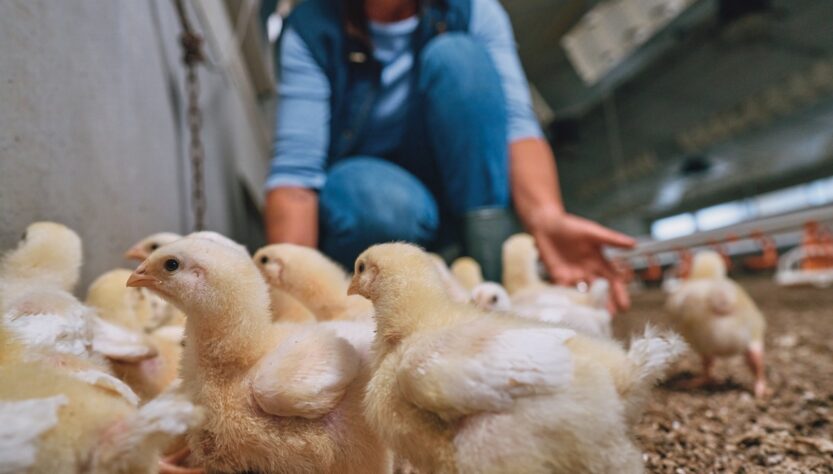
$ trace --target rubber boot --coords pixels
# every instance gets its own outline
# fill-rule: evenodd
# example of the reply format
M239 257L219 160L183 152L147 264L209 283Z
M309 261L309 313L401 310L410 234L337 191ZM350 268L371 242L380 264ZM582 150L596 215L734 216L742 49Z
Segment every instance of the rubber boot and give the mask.
M463 216L463 236L464 252L469 256L475 259L481 266L483 276L486 281L500 282L502 275L502 244L511 235L523 231L512 209L489 207L473 210Z

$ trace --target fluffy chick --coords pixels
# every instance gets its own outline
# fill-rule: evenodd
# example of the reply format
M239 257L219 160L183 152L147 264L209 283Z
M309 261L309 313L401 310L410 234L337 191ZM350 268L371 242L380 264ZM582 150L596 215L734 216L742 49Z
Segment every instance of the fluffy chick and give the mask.
M472 302L478 307L485 310L500 311L511 311L518 315L543 321L569 328L586 335L597 337L611 337L612 331L611 323L612 319L610 313L605 309L590 307L574 303L570 298L565 295L557 293L546 293L537 295L533 301L525 301L524 292L520 292L516 302L500 284L492 282L485 282L476 286L472 291ZM606 280L600 279L594 282L590 292L601 292L606 299L608 288Z
M676 287L668 298L666 306L672 317L672 322L691 346L702 358L703 374L685 384L692 389L712 382L712 368L715 358L745 354L747 362L755 377L754 392L757 397L765 396L767 389L764 361L764 340L766 321L754 302L742 287L727 277L724 260L717 252L703 251L695 255L690 276Z
M149 302L153 310L150 317L144 321L145 330L152 331L162 328L162 333L166 335L173 334L168 338L174 341L182 342L182 331L174 328L184 328L184 315L174 307L155 294L149 294ZM146 237L137 242L124 253L124 259L142 262L155 250L183 237L179 234L168 232L161 232Z
M684 344L677 337L649 335L636 341L627 355L616 343L579 336L573 331L503 313L481 311L471 305L452 302L432 264L423 250L409 244L384 244L371 247L358 257L350 291L362 294L373 301L377 328L374 344L374 373L366 392L365 413L371 424L395 451L422 472L564 472L642 472L641 454L629 437L627 422L638 418L650 388Z
M137 242L133 245L124 253L124 259L140 262L144 260L154 251L160 247L169 244L183 237L179 234L168 232L159 232L146 237Z
M268 287L251 259L229 247L210 240L187 237L156 250L131 276L128 285L150 288L186 313L186 344L183 356L182 389L194 402L206 408L207 420L187 437L194 459L210 471L235 472L381 472L387 465L384 449L361 415L361 398L368 373L355 349L331 330L314 325L272 324L269 308Z
M482 310L493 311L509 311L512 307L512 303L511 298L505 288L498 283L492 282L483 282L474 286L471 291L471 300L474 305Z
M273 322L312 322L316 321L315 315L305 306L287 292L279 288L280 280L279 278L282 268L274 259L269 257L267 248L263 248L254 255L253 260L258 267L263 277L269 285L270 306L272 315Z
M372 313L372 304L367 300L359 296L347 296L348 278L343 269L316 249L292 244L273 244L262 248L255 253L254 259L271 286L287 293L308 308L318 321L339 320L370 320Z
M147 290L142 288L127 288L125 285L132 271L127 269L114 269L99 275L89 286L85 299L85 304L92 308L96 308L101 316L111 322L137 332L150 331L159 324L155 320L154 308L150 300L151 293Z
M0 264L0 309L5 310L9 300L33 288L51 288L71 292L79 280L82 257L82 246L80 237L72 230L65 226L52 222L37 222L29 225L19 241L17 247L5 253Z
M462 257L455 259L451 266L451 272L457 279L467 290L471 291L478 285L484 282L481 267L477 261L470 257Z
M112 323L120 325L140 335L144 334L147 319L153 315L150 298L151 294L145 288L128 288L126 284L132 271L123 269L117 269L102 274L89 287L85 302L89 306L95 309L102 318ZM177 378L182 349L181 342L153 333L145 336L158 353L153 357L138 362L115 360L109 361L113 372L126 383L144 400L148 400L162 393Z
M53 291L31 292L19 302L15 301L4 315L2 323L26 348L23 360L41 362L61 370L70 376L92 385L103 387L119 393L125 398L137 404L139 399L130 387L114 376L111 363L137 364L155 357L158 351L139 335L102 320L88 308L82 305L70 294Z
M599 309L606 309L608 305L608 292L592 291L592 285L588 291L580 291L575 288L551 284L544 281L538 271L539 254L533 237L529 234L521 233L512 236L504 242L502 250L503 274L503 285L511 296L516 304L546 304L550 298L560 299L565 296L575 303Z
M102 320L89 308L84 306L69 292L78 280L81 257L81 241L75 232L59 224L44 222L30 225L17 247L4 255L0 264L2 271L3 306L2 319L7 328L38 354L62 355L85 359L94 365L106 366L99 354L122 360L139 360L153 356L154 349L147 346L141 339L120 328Z
M26 351L0 323L0 345L3 349L3 356L0 360L0 380L15 381L0 385L0 473L34 472L65 473L157 473L159 454L166 444L199 421L201 413L190 403L172 395L152 401L137 410L133 401L106 386L90 384L67 375L65 371L38 361L26 361L21 357Z

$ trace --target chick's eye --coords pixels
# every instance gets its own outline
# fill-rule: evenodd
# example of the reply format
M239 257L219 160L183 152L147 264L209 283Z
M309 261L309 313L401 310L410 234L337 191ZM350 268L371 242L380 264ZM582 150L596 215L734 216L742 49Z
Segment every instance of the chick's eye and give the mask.
M152 243L149 248L150 248L151 251L154 251L159 248L159 244L157 243Z
M498 302L498 297L497 295L493 295L490 300L493 304Z
M165 270L169 272L173 272L177 270L179 268L180 264L176 259L169 259L165 261L164 266Z
M365 269L365 265L364 262L360 262L358 266L358 271L359 273L363 273Z
M26 240L27 236L27 232L24 231L22 235L21 236L20 240L22 241Z
M260 262L263 264L267 264L269 262L269 258L267 256L263 256L260 258Z

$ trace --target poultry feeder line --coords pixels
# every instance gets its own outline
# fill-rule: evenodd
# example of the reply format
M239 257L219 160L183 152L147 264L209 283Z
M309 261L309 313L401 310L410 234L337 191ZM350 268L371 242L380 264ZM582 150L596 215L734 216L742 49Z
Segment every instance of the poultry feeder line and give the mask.
M762 233L771 235L793 231L799 228L809 221L824 223L833 221L833 206L825 206L819 208L751 221L719 229L701 232L692 235L661 241L652 240L641 242L634 249L625 251L611 250L607 252L608 257L619 260L627 260L643 258L652 255L659 256L670 252L674 253L681 248L693 249L699 247L707 247L716 241L723 241L727 235L758 235ZM726 249L729 254L736 254L735 246L731 245ZM645 267L638 265L634 266L639 269ZM664 258L660 258L661 263L665 263Z

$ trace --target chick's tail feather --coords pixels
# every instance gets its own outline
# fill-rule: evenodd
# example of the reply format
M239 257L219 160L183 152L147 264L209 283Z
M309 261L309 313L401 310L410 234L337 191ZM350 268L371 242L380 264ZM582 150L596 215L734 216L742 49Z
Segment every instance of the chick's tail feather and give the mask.
M668 367L687 350L687 345L679 335L672 331L665 331L661 332L651 326L647 326L642 336L634 339L631 344L628 353L628 358L636 369L637 383L652 386L657 383L663 378Z
M687 350L688 346L678 334L672 331L660 331L651 326L647 326L642 335L632 340L627 356L632 368L628 382L621 390L621 394L626 402L626 415L632 423L639 419L652 387L662 380L670 366Z

